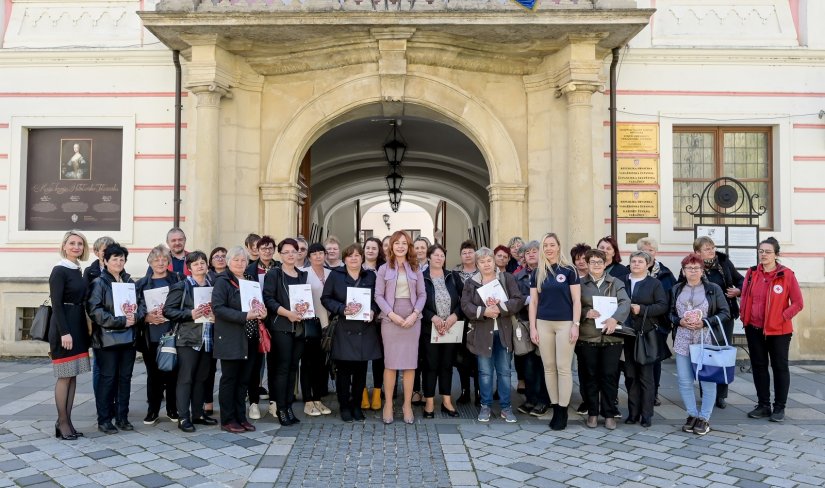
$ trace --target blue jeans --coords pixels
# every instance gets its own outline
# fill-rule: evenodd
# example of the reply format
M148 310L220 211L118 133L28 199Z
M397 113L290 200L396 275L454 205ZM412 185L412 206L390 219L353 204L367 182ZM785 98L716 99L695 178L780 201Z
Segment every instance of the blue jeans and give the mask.
M692 369L690 355L675 354L679 391L687 412L689 416L696 417L709 421L716 399L716 384L711 382L700 382L702 391L701 404L701 410L697 407L695 393L695 375Z
M500 407L503 409L511 408L511 371L512 353L506 350L499 337L500 330L493 333L493 344L491 357L477 357L479 374L478 380L480 395L480 403L485 406L491 406L493 401L493 381L494 369L497 376L497 381Z

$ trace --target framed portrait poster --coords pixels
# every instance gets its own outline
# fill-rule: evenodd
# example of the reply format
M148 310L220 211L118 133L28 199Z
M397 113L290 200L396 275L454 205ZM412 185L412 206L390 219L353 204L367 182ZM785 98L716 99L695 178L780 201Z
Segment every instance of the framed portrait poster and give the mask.
M121 231L121 222L123 154L123 130L104 128L75 128L28 128L28 145L27 158L22 169L26 172L25 205L25 230L42 231L64 231L70 229L97 231Z

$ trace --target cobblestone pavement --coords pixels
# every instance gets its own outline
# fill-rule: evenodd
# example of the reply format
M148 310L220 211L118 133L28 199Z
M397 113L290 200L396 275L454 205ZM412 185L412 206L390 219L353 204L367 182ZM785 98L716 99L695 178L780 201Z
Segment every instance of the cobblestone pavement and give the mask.
M0 360L0 486L105 486L109 487L216 486L356 486L361 487L404 486L433 488L447 486L697 486L792 487L825 486L825 365L792 366L792 390L784 424L747 419L745 414L755 402L750 374L740 373L731 388L726 409L714 411L711 433L701 438L678 430L685 417L679 402L673 363L666 363L661 394L663 400L649 429L621 424L616 431L586 428L581 418L572 413L568 430L551 433L544 418L520 416L517 425L494 419L490 424L477 423L473 407L461 406L461 420L438 415L434 421L418 419L414 425L406 425L399 419L389 427L382 424L378 413L371 413L366 424L345 424L332 417L306 419L299 425L281 429L269 414L257 422L258 431L241 435L224 433L213 427L184 435L167 419L152 427L140 422L145 413L145 375L142 363L136 364L131 406L136 431L107 436L96 432L90 374L79 377L74 422L87 436L71 443L52 438L54 419L52 367L46 360ZM324 401L336 410L333 394ZM627 400L621 393L623 411ZM522 399L514 395L515 405Z

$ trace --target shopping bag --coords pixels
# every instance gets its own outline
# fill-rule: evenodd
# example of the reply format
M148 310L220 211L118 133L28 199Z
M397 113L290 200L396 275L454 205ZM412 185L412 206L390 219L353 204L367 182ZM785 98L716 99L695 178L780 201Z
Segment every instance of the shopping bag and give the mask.
M729 384L734 381L736 357L736 348L729 345L727 338L723 332L724 345L715 346L704 342L705 335L703 331L700 344L693 344L689 345L691 362L696 380L720 384ZM719 344L711 326L706 320L711 335L715 343Z

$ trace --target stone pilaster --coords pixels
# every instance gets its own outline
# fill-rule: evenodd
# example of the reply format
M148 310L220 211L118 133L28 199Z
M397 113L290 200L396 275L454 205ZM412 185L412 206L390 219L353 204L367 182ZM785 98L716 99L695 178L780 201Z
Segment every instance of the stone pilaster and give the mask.
M229 93L228 89L215 84L190 86L187 88L197 97L196 112L195 159L188 162L190 179L187 190L191 220L189 241L196 247L202 249L210 249L217 244L219 233L218 207L219 203L219 182L220 178L219 163L220 105L221 99Z
M527 192L527 185L515 183L491 183L488 187L490 201L491 243L506 243L512 236L521 236L525 238L527 229L525 223Z
M381 86L381 100L385 116L400 116L403 112L403 105L407 67L407 42L415 32L415 28L397 27L381 28L372 29L371 34L373 38L377 40L379 53L378 68Z
M297 229L297 206L299 199L300 188L297 184L289 182L274 182L260 184L261 195L263 202L263 227L270 235L279 236L295 236Z

